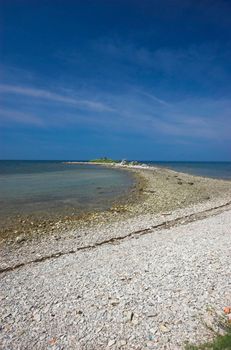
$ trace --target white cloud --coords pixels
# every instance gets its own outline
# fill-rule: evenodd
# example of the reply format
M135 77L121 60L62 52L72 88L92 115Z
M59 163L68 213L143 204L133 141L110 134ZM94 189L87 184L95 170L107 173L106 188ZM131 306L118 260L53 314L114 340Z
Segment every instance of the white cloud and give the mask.
M44 126L44 122L41 118L37 117L37 116L22 112L19 112L15 110L9 109L0 109L0 123L4 125L10 123L8 122L13 122L23 124L29 124L37 127L41 127Z
M39 127L43 126L55 128L63 127L67 129L81 127L113 133L134 133L137 135L144 135L150 138L166 138L166 136L174 141L194 140L199 139L222 140L229 140L231 131L231 102L227 99L222 99L202 98L192 97L183 99L177 102L169 101L152 91L134 86L127 87L127 90L117 92L97 90L97 96L102 103L96 108L85 108L81 111L69 107L80 103L73 96L75 91L67 89L66 94L58 94L45 90L34 89L11 85L0 85L0 92L46 99L50 101L56 101L60 103L66 104L66 108L59 108L51 104L48 109L34 104L33 100L27 105L21 105L17 110L17 100L8 100L14 105L15 111L11 109L0 110L0 118L5 124L7 120L12 123L20 123L33 125ZM82 92L87 98L81 101L90 101L88 91ZM110 106L109 111L113 113L107 113L108 110L101 106Z
M6 94L12 94L28 96L34 98L46 99L47 100L70 105L75 106L78 108L83 109L89 110L97 112L111 112L114 110L105 104L100 102L91 100L79 99L63 95L58 94L47 90L37 89L19 86L10 85L4 84L0 84L0 92Z

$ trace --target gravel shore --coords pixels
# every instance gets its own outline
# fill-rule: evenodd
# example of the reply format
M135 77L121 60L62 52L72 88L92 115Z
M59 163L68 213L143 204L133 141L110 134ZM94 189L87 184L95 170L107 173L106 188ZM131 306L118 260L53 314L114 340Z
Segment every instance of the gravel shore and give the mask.
M43 217L31 216L25 217L21 215L19 217L9 218L8 225L4 228L0 228L0 245L6 241L13 241L19 236L23 236L27 239L44 239L45 236L59 235L62 231L66 233L73 229L78 229L91 225L95 226L99 223L105 223L119 221L149 213L154 215L185 208L198 203L204 203L216 201L219 198L231 198L231 181L218 180L185 174L162 168L131 166L120 166L116 165L111 167L129 172L135 181L134 187L119 200L115 202L109 210L102 212L98 211L84 214L80 214L78 210L70 215L60 215L60 217Z
M212 326L214 312L220 313L223 307L231 304L230 283L231 279L230 256L231 238L230 234L231 220L231 210L218 215L175 228L149 232L138 239L128 239L116 245L106 244L84 251L25 266L1 275L1 302L0 311L2 318L0 337L1 349L76 349L183 349L185 340L193 343L212 338L212 332L204 325Z
M193 176L161 168L149 168L129 167L128 170L137 178L137 185L124 202L115 204L111 209L103 212L94 212L85 215L79 219L72 217L61 220L35 224L31 226L18 224L16 231L9 231L7 235L0 237L0 271L25 263L45 258L56 254L60 255L86 247L101 243L105 241L124 237L137 231L164 224L169 221L171 227L178 220L185 221L184 216L196 215L192 220L197 219L197 213L213 210L213 208L227 206L231 197L231 181L226 181ZM208 211L208 215L213 214Z
M224 306L231 304L230 283L231 279L230 258L231 238L230 234L231 220L231 183L227 181L214 180L182 174L163 169L133 169L141 179L136 199L104 213L93 213L87 221L64 224L60 222L49 235L40 235L35 232L29 236L19 236L13 239L3 239L0 246L1 262L0 312L1 316L0 333L0 349L78 349L82 350L117 349L184 349L184 341L200 342L211 338L213 334L205 324L216 328L216 314L220 314Z

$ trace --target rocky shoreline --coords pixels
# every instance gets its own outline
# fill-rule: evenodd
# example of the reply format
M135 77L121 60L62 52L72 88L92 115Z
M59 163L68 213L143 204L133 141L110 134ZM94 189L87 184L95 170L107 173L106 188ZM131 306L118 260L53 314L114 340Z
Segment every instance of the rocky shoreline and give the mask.
M219 313L222 307L231 302L228 284L231 276L229 265L230 256L228 250L224 251L230 244L229 226L231 219L231 182L192 176L165 169L128 167L139 179L136 190L128 201L105 212L91 213L87 219L83 218L76 221L58 223L52 232L42 235L35 232L17 238L4 239L0 245L1 304L2 322L0 336L4 349L44 349L79 349L83 350L114 349L184 349L184 341L197 342L211 338L212 334L204 325L200 318L211 321L211 314L207 309L209 304Z
M113 206L105 211L80 212L64 213L61 215L52 216L46 215L37 216L31 215L24 216L19 214L13 218L9 217L8 221L5 227L0 227L0 246L7 241L11 243L22 241L20 240L42 239L47 235L60 234L63 230L68 231L96 224L99 222L119 220L146 213L155 214L171 211L199 203L216 200L217 198L228 197L231 193L231 181L219 180L209 178L205 178L177 172L164 168L157 168L144 165L135 165L131 166L116 164L103 164L99 163L97 165L121 169L130 173L134 178L134 185L132 189L115 201ZM86 164L86 162L70 162L67 164ZM97 164L88 162L89 166Z
M69 249L72 244L78 247L96 243L106 239L110 239L114 237L115 227L119 227L119 232L116 236L124 231L123 226L127 229L127 226L133 228L129 231L135 231L141 227L145 228L158 223L174 220L177 218L187 215L225 205L230 202L231 194L231 181L218 180L214 179L199 177L177 172L167 169L161 168L133 166L119 166L127 171L131 172L136 179L136 185L130 193L108 210L96 212L86 213L82 215L61 217L56 220L50 219L40 220L31 222L31 217L26 221L19 220L13 231L11 227L6 235L1 236L0 249L1 256L0 265L0 269L5 268L11 260L17 264L23 261L33 261L34 257L47 255L48 251L55 254L61 250Z

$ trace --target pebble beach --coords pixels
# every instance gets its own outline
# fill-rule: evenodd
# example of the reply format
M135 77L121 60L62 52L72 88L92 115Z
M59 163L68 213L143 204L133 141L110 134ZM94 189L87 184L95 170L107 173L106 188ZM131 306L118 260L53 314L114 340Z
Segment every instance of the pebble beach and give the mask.
M36 227L30 230L17 230L16 234L2 235L0 247L1 252L0 271L1 284L0 291L0 308L1 320L0 343L2 349L93 349L184 349L187 342L193 344L212 339L214 335L212 329L223 332L216 320L222 316L223 307L231 304L230 283L231 279L230 258L231 238L230 234L231 218L231 182L206 178L180 173L166 169L133 166L123 170L132 172L137 184L126 199L104 212L92 213L78 220L60 220L44 227L43 232Z

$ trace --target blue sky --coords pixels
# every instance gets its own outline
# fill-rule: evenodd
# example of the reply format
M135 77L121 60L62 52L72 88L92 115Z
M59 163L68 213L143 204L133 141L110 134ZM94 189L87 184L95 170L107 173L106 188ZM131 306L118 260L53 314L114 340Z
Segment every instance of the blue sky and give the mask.
M118 158L153 160L231 160L231 2L223 0L172 0L152 1L124 0L40 1L0 0L0 159L87 159L103 156Z

